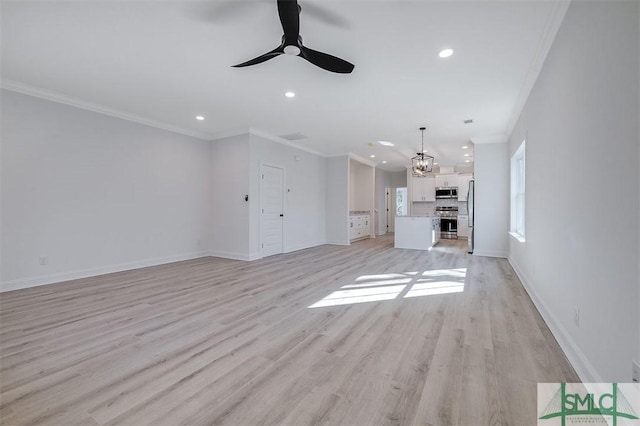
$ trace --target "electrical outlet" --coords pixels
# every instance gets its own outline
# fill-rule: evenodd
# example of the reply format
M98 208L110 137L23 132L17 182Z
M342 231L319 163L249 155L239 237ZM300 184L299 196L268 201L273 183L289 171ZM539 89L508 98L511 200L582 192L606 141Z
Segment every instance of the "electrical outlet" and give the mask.
M580 327L580 311L578 307L574 307L574 322L577 327Z
M39 258L39 264L42 265L48 265L48 257L46 256L42 256L40 257Z
M637 362L633 361L632 364L632 381L638 383L640 382L640 366Z

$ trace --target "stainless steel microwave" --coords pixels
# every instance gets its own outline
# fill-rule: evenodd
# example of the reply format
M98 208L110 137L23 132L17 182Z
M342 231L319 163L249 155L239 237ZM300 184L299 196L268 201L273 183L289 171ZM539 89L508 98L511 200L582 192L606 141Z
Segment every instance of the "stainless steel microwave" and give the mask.
M438 199L457 199L458 197L458 193L457 195L458 188L456 187L437 187L435 192L436 196L435 198Z

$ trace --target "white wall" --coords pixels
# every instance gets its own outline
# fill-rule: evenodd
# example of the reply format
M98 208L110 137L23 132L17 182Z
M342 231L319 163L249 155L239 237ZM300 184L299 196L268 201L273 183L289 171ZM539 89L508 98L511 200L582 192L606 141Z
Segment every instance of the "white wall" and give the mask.
M407 175L406 171L402 170L404 171L392 172L390 174L391 180L390 182L392 187L407 187Z
M526 244L510 240L510 260L554 334L583 380L591 382L631 382L631 361L640 359L640 301L639 199L640 186L639 167L639 19L638 2L572 2L554 43L510 140L512 153L526 137ZM580 311L580 326L574 324L574 307Z
M243 260L261 259L260 210L261 165L265 164L283 168L285 181L283 233L283 252L289 252L322 244L326 242L326 176L325 158L300 150L249 132L245 134L212 141L213 218L212 231L212 255ZM249 201L244 200L245 195L249 195Z
M490 144L476 144L474 153L475 167L474 177L475 181L474 242L474 254L483 256L508 257L509 205L509 173L510 167L507 143L492 143Z
M260 256L260 172L262 163L283 168L285 180L283 234L283 251L290 252L326 243L326 158L285 145L255 134L250 134L250 151L251 165L249 171L251 199L250 218L250 251L252 259Z
M358 163L350 158L349 165L349 171L348 186L349 190L348 195L349 210L352 211L357 210L356 205L356 186L358 167Z
M250 138L249 133L222 139L211 142L211 192L212 204L209 210L211 215L211 254L215 256L243 260L250 260L251 256L250 247L250 207L259 205L259 197L251 193L249 168ZM248 202L244 200L245 195L250 195Z
M356 160L350 158L349 179L349 210L371 211L373 214L374 201L375 169L368 165L363 164Z
M391 180L391 173L382 169L376 168L375 175L375 208L378 212L375 222L375 231L376 235L382 235L387 233L386 225L386 187L392 187Z
M1 104L1 242L2 252L0 278L2 291L205 255L209 223L210 185L210 147L208 142L64 105L3 90ZM39 257L48 257L48 265L39 265Z
M348 225L349 203L349 155L331 157L326 159L326 240L328 244L349 245Z
M375 200L375 175L376 169L351 158L349 170L349 202L350 210L363 211L370 211L370 225L369 234L375 237L376 231L376 226L377 218Z

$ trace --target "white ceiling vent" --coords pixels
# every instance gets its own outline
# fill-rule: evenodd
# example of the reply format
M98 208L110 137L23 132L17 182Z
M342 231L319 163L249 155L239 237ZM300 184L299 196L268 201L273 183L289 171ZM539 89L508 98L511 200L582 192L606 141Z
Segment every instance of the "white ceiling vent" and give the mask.
M306 139L308 138L307 136L299 132L295 132L297 133L293 133L284 135L280 135L281 138L291 141Z

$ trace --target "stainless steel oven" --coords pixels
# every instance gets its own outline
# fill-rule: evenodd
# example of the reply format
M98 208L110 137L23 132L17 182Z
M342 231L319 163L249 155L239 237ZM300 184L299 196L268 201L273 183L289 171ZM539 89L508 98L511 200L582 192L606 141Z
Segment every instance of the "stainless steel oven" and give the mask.
M441 217L441 238L446 239L457 239L457 218L453 217Z
M436 206L436 214L440 217L441 229L441 233L440 235L442 239L457 239L457 221L458 210L457 206Z

